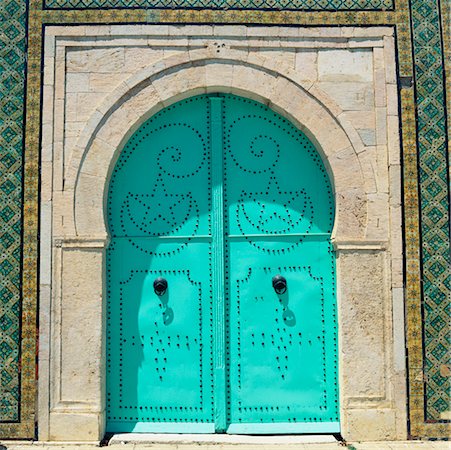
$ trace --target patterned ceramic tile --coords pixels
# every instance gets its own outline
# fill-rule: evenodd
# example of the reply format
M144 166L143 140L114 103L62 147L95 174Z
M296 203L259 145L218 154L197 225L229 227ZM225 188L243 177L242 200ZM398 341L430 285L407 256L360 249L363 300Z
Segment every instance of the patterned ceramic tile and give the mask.
M35 364L37 296L39 141L42 26L46 23L61 24L92 23L148 23L163 22L196 23L239 23L366 26L381 24L396 25L399 73L403 82L401 90L403 160L407 342L408 351L410 431L413 437L444 437L450 434L449 422L443 420L450 407L449 317L450 312L449 215L449 166L444 71L449 75L449 2L436 0L397 0L395 12L389 11L393 0L216 0L212 2L201 0L99 0L45 0L46 11L41 0L1 0L0 5L0 174L0 357L1 379L0 437L32 437L34 433ZM23 120L24 92L25 8L29 2L26 98L26 126ZM440 35L440 20L445 33L445 39ZM414 88L407 86L414 75ZM24 267L20 273L21 250ZM25 126L25 147L22 141ZM22 166L24 181L22 193Z
M22 193L24 86L25 75L26 27L26 6L24 1L8 0L0 2L0 375L1 379L0 390L0 421L19 421L20 362L20 343L21 331L20 327L21 309L21 273Z
M170 8L174 9L187 8L220 9L236 9L263 10L267 9L276 10L366 10L384 10L393 9L394 5L392 0L45 0L45 4L46 8L52 8L56 9L63 8L71 9L76 8L80 9L89 8L95 9L102 8Z
M425 420L439 420L450 416L451 410L450 406L451 332L449 325L451 321L450 296L451 289L450 256L449 178L447 146L447 132L442 39L440 23L440 11L438 2L427 0L414 0L412 8L412 27L416 89L416 99L421 217L421 249L423 301L422 308L423 320L424 358L423 365L425 380Z

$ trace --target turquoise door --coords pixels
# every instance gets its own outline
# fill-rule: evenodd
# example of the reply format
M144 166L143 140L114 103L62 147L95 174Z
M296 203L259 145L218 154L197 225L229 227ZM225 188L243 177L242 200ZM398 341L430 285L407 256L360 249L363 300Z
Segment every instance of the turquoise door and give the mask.
M111 240L107 253L107 431L212 433L217 432L260 434L289 433L338 433L337 337L335 289L335 262L330 240L334 214L333 197L329 179L317 151L304 134L265 105L236 96L219 94L193 97L166 108L143 124L124 146L111 177L107 208Z

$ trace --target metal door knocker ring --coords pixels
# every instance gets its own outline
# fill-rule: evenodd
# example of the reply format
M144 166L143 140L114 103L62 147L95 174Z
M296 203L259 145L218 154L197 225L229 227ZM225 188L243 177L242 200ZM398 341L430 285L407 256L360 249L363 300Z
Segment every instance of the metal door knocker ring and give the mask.
M286 278L281 275L277 275L272 278L272 285L274 289L277 294L284 294L287 290L287 283Z
M163 296L166 292L168 285L168 283L166 279L162 277L157 277L154 281L153 285L155 294L159 296Z

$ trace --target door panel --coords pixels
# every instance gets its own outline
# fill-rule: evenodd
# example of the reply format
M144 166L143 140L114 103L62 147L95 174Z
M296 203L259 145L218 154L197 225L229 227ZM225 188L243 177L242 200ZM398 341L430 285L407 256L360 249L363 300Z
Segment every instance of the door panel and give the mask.
M228 389L231 405L229 412L229 432L252 432L257 433L311 431L313 423L320 423L322 432L337 432L336 357L336 335L334 263L330 240L334 212L331 197L331 189L325 169L315 149L309 140L284 119L264 106L243 98L227 97L224 101L224 135L227 149L225 199L228 226L226 238L230 278L229 297L229 372ZM271 279L277 275L285 277L288 289L282 294L276 294Z
M301 258L294 252L284 256L261 257L261 252L253 248L244 240L230 242L231 264L229 354L229 388L231 403L229 421L232 425L243 424L247 427L230 426L232 431L262 432L262 427L252 428L249 424L273 423L265 432L283 432L288 429L282 424L293 424L289 430L302 430L302 424L313 422L337 422L337 408L335 390L336 367L331 357L335 352L335 330L326 328L326 320L334 319L332 309L326 304L333 295L333 280L330 274L331 261L328 241L310 241L303 243L303 254ZM272 286L272 277L280 275L286 278L288 287L285 293L277 294ZM269 250L272 244L254 239L256 245L264 244ZM336 432L338 427L330 424L329 432ZM329 271L321 270L321 266L329 266Z
M108 431L269 433L302 432L338 432L338 401L334 255L330 241L334 212L331 186L324 166L315 148L303 133L264 105L237 96L217 94L192 97L164 109L142 125L123 148L112 175L108 199L108 219L111 241L107 254L107 389ZM272 284L273 276L285 277L287 290L277 293ZM162 276L168 284L164 293L155 291L154 281Z
M107 344L107 402L108 431L213 432L212 342L211 239L210 233L211 221L209 124L205 120L209 113L209 100L205 97L197 97L166 108L142 125L124 147L112 175L108 200L108 215L111 238L107 256L107 266L109 297L107 316L108 325ZM157 295L152 284L161 276L167 281L167 291L162 295Z
M139 250L131 249L128 240L117 237L109 248L110 281L116 288L110 295L110 303L120 307L108 309L108 322L116 325L109 328L109 351L107 368L110 382L108 388L110 431L137 431L154 431L143 424L147 422L159 422L162 430L170 422L191 423L207 423L212 421L211 346L211 310L204 306L210 304L210 273L196 263L209 260L210 242L190 243L190 251L166 258L165 263L155 258L150 259ZM153 283L157 277L164 277L169 285L162 297L155 293ZM168 255L174 247L174 244L161 244L154 250ZM135 238L135 243L140 247L147 245L149 239ZM201 428L203 432L215 430L209 426ZM169 431L177 431L172 425Z

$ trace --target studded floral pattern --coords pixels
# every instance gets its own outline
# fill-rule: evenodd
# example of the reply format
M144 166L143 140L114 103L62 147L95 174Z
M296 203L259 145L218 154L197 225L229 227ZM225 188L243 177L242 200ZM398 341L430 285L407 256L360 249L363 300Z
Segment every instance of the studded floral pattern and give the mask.
M400 77L414 77L414 89L403 83L400 96L402 129L406 282L406 312L409 386L409 416L410 432L413 437L441 438L449 436L450 385L451 363L449 358L451 338L449 333L451 280L449 254L450 248L449 223L449 159L447 133L446 102L450 103L450 94L445 95L444 73L451 79L449 59L443 59L449 50L449 4L447 0L398 0L393 12L393 0L245 0L239 1L165 0L1 0L0 5L0 357L0 437L23 438L34 436L38 236L39 133L42 24L111 23L250 23L291 25L392 25L396 26L399 73ZM25 53L28 40L27 65L25 69Z

